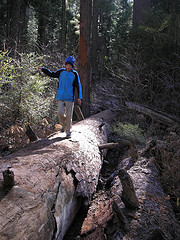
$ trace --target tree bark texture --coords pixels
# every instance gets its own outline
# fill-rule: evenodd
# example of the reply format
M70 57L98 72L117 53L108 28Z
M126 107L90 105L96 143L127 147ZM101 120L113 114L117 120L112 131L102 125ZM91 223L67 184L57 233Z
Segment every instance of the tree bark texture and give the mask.
M13 240L22 239L45 240L54 239L62 239L73 220L81 204L82 198L88 204L93 194L96 190L99 175L103 160L102 154L99 150L98 145L107 141L107 122L114 118L112 112L105 111L73 125L71 139L66 139L64 133L58 133L47 139L42 139L35 142L31 143L24 148L3 159L0 163L0 184L2 185L3 181L2 174L7 165L11 165L11 171L13 171L15 184L5 195L0 194L0 239L9 239ZM99 127L103 122L105 123L101 129Z
M86 117L90 115L90 41L91 23L92 1L81 0L80 3L80 32L79 45L78 56L79 54L78 70L80 77L82 85L83 101L82 109L83 111L84 116Z

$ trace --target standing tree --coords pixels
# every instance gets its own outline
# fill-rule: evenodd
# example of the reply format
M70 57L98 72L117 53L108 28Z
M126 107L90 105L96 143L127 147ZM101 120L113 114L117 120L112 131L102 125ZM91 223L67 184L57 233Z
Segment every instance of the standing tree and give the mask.
M137 26L142 24L146 22L149 11L150 10L151 0L134 0L133 11L133 27L137 27Z
M46 41L46 17L43 13L39 12L38 13L38 41L40 49L42 50L44 45L45 45Z
M21 0L16 0L12 1L8 0L7 2L8 8L8 33L7 31L8 37L8 47L11 48L13 56L16 57L17 50L19 42L19 38L20 24L20 18L21 4Z
M27 0L23 0L21 3L21 11L20 28L19 35L21 36L19 38L20 42L20 52L23 52L24 48L27 43L27 32L29 16L29 9L28 2Z
M99 5L98 4L98 0L93 0L93 10L92 27L92 32L91 49L91 60L92 72L94 75L95 80L98 74L97 72L98 70L97 58L98 54L98 44L99 40L98 31L98 9Z
M80 3L80 30L79 47L78 56L79 54L78 70L82 84L83 98L83 104L82 106L83 112L85 116L86 117L90 115L90 41L91 25L91 21L92 1L81 0Z
M61 52L65 52L66 48L65 50L66 44L66 0L62 0L62 13L61 28L61 38L60 42L61 46L60 48Z

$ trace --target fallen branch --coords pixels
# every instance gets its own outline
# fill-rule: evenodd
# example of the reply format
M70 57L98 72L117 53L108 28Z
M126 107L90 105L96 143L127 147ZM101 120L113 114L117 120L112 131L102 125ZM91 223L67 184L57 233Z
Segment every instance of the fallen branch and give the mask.
M126 100L125 105L130 109L132 109L144 114L145 114L153 118L155 118L159 120L161 122L168 125L171 125L176 123L179 122L177 119L173 119L173 117L171 116L167 116L167 114L156 110L152 110L151 108L140 105L132 102L127 102Z
M102 144L98 145L99 149L101 150L106 149L113 148L119 145L117 144L119 143L105 143L107 144Z

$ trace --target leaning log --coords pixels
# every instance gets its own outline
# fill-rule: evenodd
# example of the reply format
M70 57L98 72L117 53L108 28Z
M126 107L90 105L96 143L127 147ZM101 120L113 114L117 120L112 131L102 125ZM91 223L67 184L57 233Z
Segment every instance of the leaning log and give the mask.
M166 124L166 125L170 126L176 123L179 123L179 119L177 119L173 116L171 116L167 114L160 111L154 110L148 107L138 104L131 102L126 101L125 104L128 108L144 114L150 116L152 118L156 119L162 123Z
M98 145L107 142L107 122L113 119L112 112L107 110L75 124L72 129L72 139L65 139L65 133L58 133L47 139L43 139L32 142L22 149L2 159L0 163L0 179L3 183L2 173L9 163L12 167L11 170L13 171L15 184L6 194L1 196L0 207L0 239L10 239L12 240L23 239L44 240L55 239L59 240L63 238L68 228L72 222L81 204L82 199L88 204L97 187L99 175L103 160ZM101 129L98 128L102 125Z

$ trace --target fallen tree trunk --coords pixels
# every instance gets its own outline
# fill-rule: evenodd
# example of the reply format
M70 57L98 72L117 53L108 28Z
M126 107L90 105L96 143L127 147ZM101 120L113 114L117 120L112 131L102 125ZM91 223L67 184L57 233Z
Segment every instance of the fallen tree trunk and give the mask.
M130 109L136 110L136 111L147 115L151 117L156 119L165 124L170 125L177 123L179 123L179 120L175 119L173 119L175 118L159 111L150 109L151 108L147 107L131 102L127 102L126 100L125 105Z
M120 161L116 170L107 180L103 180L106 184L107 191L103 188L98 190L94 196L89 207L88 211L81 228L80 234L78 233L77 239L98 239L102 240L111 239L133 239L153 240L158 239L167 240L174 240L179 239L179 226L171 205L161 186L159 175L155 162L155 158L151 156L154 149L152 146L152 152L150 152L148 147L144 149L139 154L138 158L133 165L129 164L131 161L130 155ZM147 150L147 154L143 153ZM69 240L73 238L65 238Z
M102 164L102 154L97 146L107 141L108 131L107 122L113 119L112 112L108 110L93 116L74 125L73 124L72 139L66 139L62 133L58 133L47 139L42 139L35 142L31 143L24 148L4 158L0 163L0 173L5 170L10 163L14 175L15 185L8 192L3 190L3 180L0 174L1 185L0 186L0 239L6 240L29 239L37 240L62 239L73 220L81 204L81 200L84 199L87 205L96 189L98 182L99 174Z

